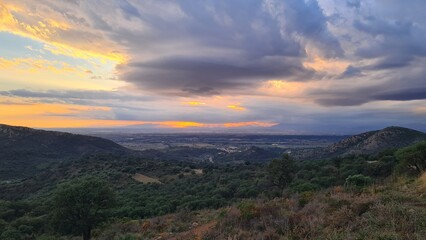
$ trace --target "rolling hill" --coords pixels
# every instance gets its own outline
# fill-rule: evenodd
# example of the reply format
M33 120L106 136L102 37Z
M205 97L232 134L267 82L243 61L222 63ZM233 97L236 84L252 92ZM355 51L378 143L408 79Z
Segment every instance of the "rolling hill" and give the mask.
M388 149L394 149L408 146L418 142L426 140L426 133L425 133L411 129L400 127L392 126L379 130L366 132L346 138L325 148L315 149L309 151L297 152L295 158L312 159L316 159L337 157L341 157L351 155L361 155L376 154Z
M111 141L97 137L86 136L60 132L39 130L23 127L19 127L0 124L0 179L14 179L29 176L41 169L47 167L52 163L72 159L76 159L87 154L116 154L129 152L131 151Z

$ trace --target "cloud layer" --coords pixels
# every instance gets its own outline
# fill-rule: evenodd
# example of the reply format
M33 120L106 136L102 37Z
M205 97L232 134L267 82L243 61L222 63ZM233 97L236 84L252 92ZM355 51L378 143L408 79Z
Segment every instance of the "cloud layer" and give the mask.
M421 0L402 1L332 0L207 0L199 1L185 0L171 1L161 0L59 1L53 0L25 1L0 0L0 31L32 40L31 45L26 44L25 51L17 47L11 51L5 48L0 59L1 82L0 95L4 102L56 103L106 107L107 111L97 111L94 117L106 119L155 122L160 121L199 122L209 124L244 122L279 123L279 128L313 131L329 128L322 122L329 116L333 123L343 128L348 124L358 124L365 128L386 124L403 125L424 129L424 110L419 110L426 102L426 31L425 2ZM41 63L40 69L34 63ZM27 80L34 75L34 81Z

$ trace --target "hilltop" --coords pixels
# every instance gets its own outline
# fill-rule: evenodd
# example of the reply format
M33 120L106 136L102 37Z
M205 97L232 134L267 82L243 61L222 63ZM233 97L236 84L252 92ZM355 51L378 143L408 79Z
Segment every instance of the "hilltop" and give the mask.
M129 150L111 141L97 137L87 136L61 132L39 130L23 127L12 126L0 124L0 159L2 166L0 170L0 179L18 178L28 176L40 169L47 167L49 163L56 162L60 160L77 159L86 154L109 153L122 153L129 152Z
M411 129L400 127L391 126L393 127L388 127L381 130L367 132L350 137L343 140L328 147L327 151L332 154L345 155L355 154L353 155L366 154L374 154L390 148L396 148L405 147L421 141L426 140L426 134L422 132Z
M325 148L313 149L306 151L297 152L295 157L299 159L314 159L338 157L342 157L350 155L363 155L376 154L389 149L395 149L408 146L426 140L426 133L403 127L392 126L379 130L366 132L349 137L344 139Z

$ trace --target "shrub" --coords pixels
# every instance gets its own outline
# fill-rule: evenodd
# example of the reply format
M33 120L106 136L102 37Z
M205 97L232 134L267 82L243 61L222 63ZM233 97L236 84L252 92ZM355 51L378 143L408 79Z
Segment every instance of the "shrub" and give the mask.
M372 183L372 179L370 177L362 175L363 174L359 174L355 175L352 175L346 178L345 185L350 188L357 188L359 189L367 186L371 184Z
M14 228L8 228L0 235L0 239L5 240L19 240L23 239L23 237L21 233L17 230Z
M395 155L399 161L398 167L399 171L404 172L410 173L414 170L419 175L426 171L426 142L422 142L412 146L398 150Z
M254 218L257 214L257 210L255 205L254 202L250 201L242 201L238 206L238 208L240 212L241 218L245 220L250 220Z
M273 159L269 164L267 169L269 178L272 183L277 186L283 188L289 185L292 181L296 172L297 172L296 165L293 159L287 154L286 154L280 159Z

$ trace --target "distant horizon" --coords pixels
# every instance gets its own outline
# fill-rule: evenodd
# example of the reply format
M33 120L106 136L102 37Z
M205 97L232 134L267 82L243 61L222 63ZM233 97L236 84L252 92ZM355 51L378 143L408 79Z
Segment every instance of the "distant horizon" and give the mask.
M185 128L181 129L171 128L156 128L158 129L151 128L125 127L112 127L108 128L102 127L68 128L32 128L34 129L52 131L66 132L86 135L87 134L157 134L161 135L174 134L191 134L232 135L260 135L305 136L343 136L354 135L366 132L380 130L391 127L398 127L410 129L422 132L426 132L424 130L401 126L393 125L380 128L370 129L366 129L358 131L348 132L337 132L339 131L331 132L289 132L272 130L262 129L255 131L252 129L241 130L237 129L217 129L195 128ZM31 128L33 127L4 124L0 123L2 125L7 125L15 127L24 127Z

